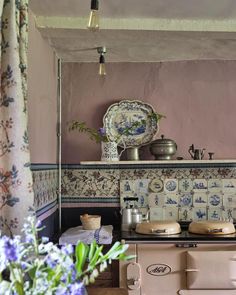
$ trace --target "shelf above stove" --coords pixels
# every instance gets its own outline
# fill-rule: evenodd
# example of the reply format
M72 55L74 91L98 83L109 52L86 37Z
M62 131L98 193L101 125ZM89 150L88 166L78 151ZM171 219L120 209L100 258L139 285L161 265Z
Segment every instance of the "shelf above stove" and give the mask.
M208 164L228 163L232 163L236 164L236 159L218 159L216 160L161 160L163 161L157 160L149 160L129 161L82 161L79 163L82 165L128 165L133 164L137 165L142 164L180 164L180 163L184 164L188 164L192 163L197 164Z
M104 168L112 168L117 169L122 168L126 169L127 168L180 168L202 168L227 167L232 168L236 167L236 159L218 159L216 160L171 160L167 161L153 160L130 161L81 161L79 166L91 168L95 167Z

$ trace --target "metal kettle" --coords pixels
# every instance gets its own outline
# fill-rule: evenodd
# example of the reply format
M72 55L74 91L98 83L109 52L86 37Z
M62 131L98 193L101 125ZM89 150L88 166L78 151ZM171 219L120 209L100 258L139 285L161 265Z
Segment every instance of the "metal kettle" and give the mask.
M130 224L131 226L132 222L132 214L131 216L133 209L134 208L131 208L127 206L127 207L122 209L121 211L122 219L122 224L128 224L126 225Z
M188 151L191 156L192 159L196 160L200 160L204 158L204 154L205 148L201 149L196 149L194 148L194 144L192 144L189 148L189 150Z
M121 210L122 220L122 222L121 227L122 231L128 231L132 229L133 228L135 228L136 224L142 221L142 214L137 207L130 204L129 201L138 201L138 198L132 197L126 197L128 198L124 198L124 200L126 203L126 207Z
M132 218L130 219L132 219L132 223L131 228L134 229L135 229L137 224L142 222L142 212L138 210L140 209L136 208L133 208L133 210L131 214Z

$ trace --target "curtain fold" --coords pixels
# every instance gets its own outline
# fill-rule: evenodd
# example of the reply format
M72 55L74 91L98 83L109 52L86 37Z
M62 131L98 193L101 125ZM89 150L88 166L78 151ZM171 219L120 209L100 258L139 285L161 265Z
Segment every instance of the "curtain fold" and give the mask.
M1 30L1 54L0 58L1 76L0 99L0 228L2 233L10 235L15 234L19 234L25 217L34 212L34 199L32 181L32 176L30 168L30 159L27 126L27 56L28 34L28 0L0 0Z

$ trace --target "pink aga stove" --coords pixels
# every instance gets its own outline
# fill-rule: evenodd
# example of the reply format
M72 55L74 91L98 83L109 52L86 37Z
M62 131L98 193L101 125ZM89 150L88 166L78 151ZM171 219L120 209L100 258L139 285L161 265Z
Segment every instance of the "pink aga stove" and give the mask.
M185 295L236 295L236 235L233 223L224 221L198 221L180 226L178 222L156 221L137 223L136 230L122 231L122 239L130 245L129 250L129 254L137 255L133 261L120 263L120 286L127 289L130 295L172 295L176 294Z

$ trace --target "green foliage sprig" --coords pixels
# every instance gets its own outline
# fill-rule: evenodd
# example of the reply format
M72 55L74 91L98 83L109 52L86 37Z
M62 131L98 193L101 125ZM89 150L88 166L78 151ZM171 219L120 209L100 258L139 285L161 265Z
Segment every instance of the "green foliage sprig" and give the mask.
M69 131L78 130L79 132L86 133L88 134L91 140L95 140L97 143L102 142L107 142L109 141L105 133L105 131L101 128L97 130L94 128L87 127L85 122L82 122L76 121L75 120L71 122L69 126Z
M87 127L86 123L74 120L69 125L69 131L71 131L78 130L79 132L88 134L90 139L94 140L98 143L103 142L108 142L109 140L106 134L106 130L104 128L100 128L97 130L94 128ZM116 142L119 142L121 136L123 135L127 136L132 135L132 132L137 128L146 124L146 120L134 121L130 127L125 127L121 134L117 137ZM165 115L154 112L152 112L152 113L148 115L148 118L157 122L166 117Z

